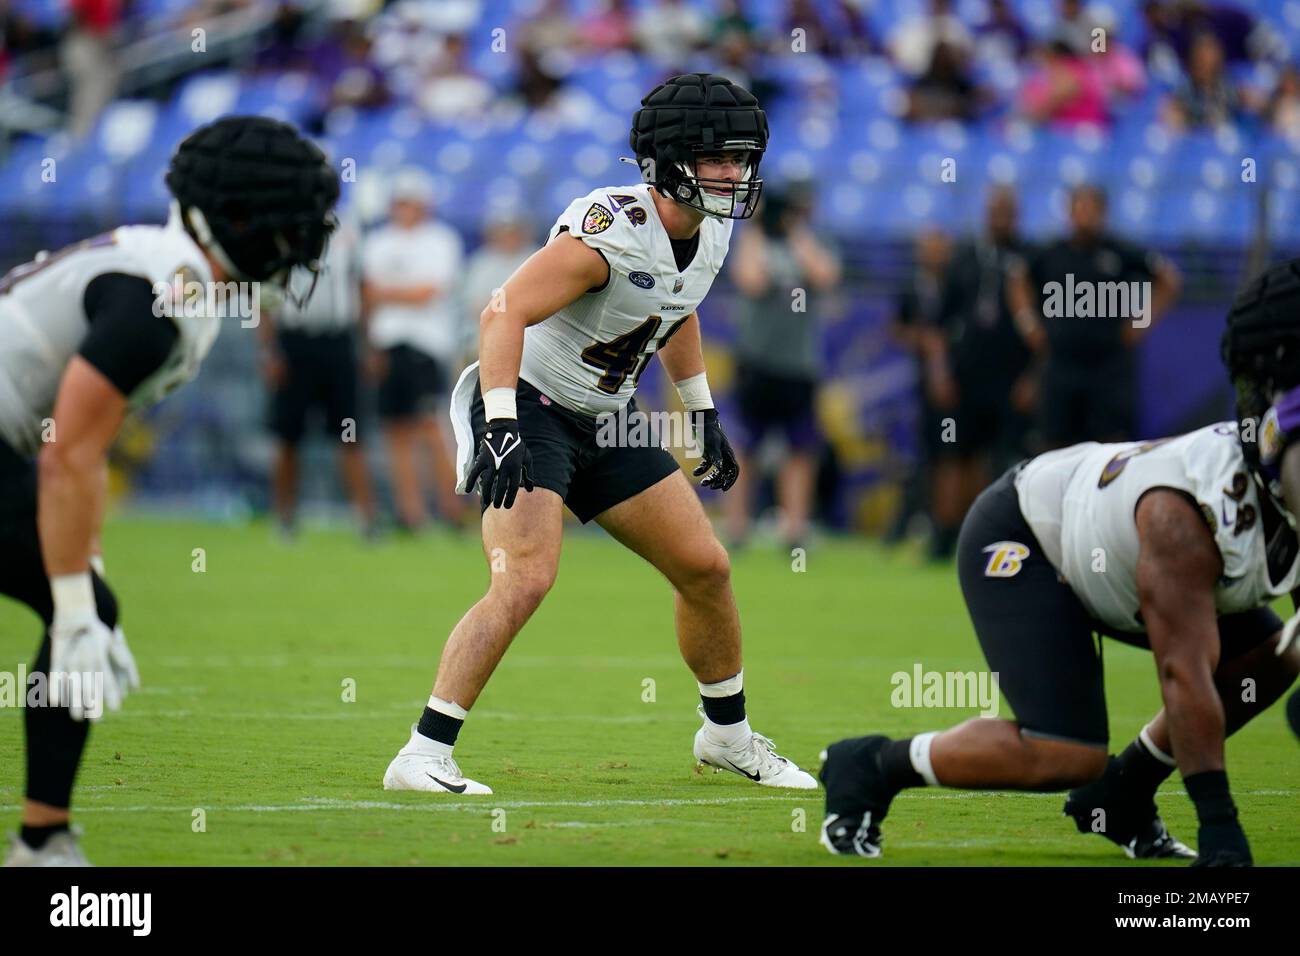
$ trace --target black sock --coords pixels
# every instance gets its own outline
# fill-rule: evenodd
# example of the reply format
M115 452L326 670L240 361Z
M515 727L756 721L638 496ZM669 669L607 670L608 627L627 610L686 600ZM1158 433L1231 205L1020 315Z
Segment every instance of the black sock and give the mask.
M417 732L423 736L444 744L450 747L455 745L459 733L465 720L442 713L426 706L417 728Z
M744 692L742 690L733 695L722 697L708 697L701 695L701 699L707 719L714 724L723 725L730 725L739 723L746 719Z
M27 846L34 850L39 850L44 847L49 838L60 832L65 832L69 830L69 824L65 822L46 826L36 826L22 825L20 829L20 837Z
M913 767L910 756L911 738L891 740L880 750L880 760L885 782L892 789L896 791L911 787L925 786L925 780Z
M1176 770L1153 756L1140 739L1134 739L1115 760L1122 777L1122 785L1133 792L1152 796L1161 784Z

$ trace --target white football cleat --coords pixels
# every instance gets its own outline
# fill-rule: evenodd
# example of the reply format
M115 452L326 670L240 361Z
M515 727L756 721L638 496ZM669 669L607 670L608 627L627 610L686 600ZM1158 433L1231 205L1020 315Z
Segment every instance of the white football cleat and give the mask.
M700 764L714 767L716 772L726 770L747 778L763 786L809 790L819 788L815 778L775 752L773 742L759 733L752 733L749 739L738 746L729 746L718 742L709 736L707 725L696 732L693 755Z
M76 832L68 831L58 833L50 837L40 850L31 849L18 835L10 835L11 845L2 867L91 867L78 845Z
M464 777L453 757L433 752L428 745L430 743L413 728L411 738L389 765L384 777L383 786L386 791L409 790L462 795L487 795L493 792L489 787Z

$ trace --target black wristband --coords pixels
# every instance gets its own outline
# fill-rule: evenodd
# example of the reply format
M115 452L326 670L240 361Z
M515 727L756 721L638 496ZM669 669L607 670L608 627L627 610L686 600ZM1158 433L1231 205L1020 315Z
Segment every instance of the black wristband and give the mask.
M1230 793L1226 771L1206 771L1183 778L1188 794L1196 808L1200 825L1204 826L1235 821L1237 817L1237 812Z

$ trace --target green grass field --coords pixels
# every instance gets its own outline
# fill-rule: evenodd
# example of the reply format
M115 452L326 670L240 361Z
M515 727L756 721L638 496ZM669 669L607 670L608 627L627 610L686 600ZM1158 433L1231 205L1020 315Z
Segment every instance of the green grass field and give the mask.
M342 531L307 531L295 545L280 544L264 526L239 527L119 517L105 530L109 577L118 595L145 687L93 731L74 806L89 858L99 864L397 864L1135 865L1102 839L1076 834L1056 795L910 791L896 801L886 825L885 857L872 863L832 858L816 844L821 796L761 789L731 774L696 773L690 748L698 720L696 685L676 653L669 588L651 569L599 533L569 533L557 586L513 647L468 720L456 753L464 772L495 787L489 798L453 798L382 791L382 773L422 710L445 634L480 593L486 576L476 536L392 540L367 548ZM898 734L943 728L975 711L895 709L890 676L920 663L927 670L979 670L983 665L951 568L933 568L861 543L830 542L812 550L802 574L777 552L753 549L734 558L734 578L745 629L747 695L752 724L810 770L827 742L867 732ZM1300 761L1279 704L1230 742L1228 769L1258 863L1300 865L1296 812ZM1113 747L1126 743L1158 704L1151 656L1113 643L1105 649ZM0 828L15 829L22 784L21 711L0 708ZM14 671L34 653L39 625L29 611L0 601L0 670ZM1158 801L1173 832L1194 841L1194 812L1175 776ZM206 572L192 571L195 548L205 549ZM355 681L355 702L344 701L347 680Z

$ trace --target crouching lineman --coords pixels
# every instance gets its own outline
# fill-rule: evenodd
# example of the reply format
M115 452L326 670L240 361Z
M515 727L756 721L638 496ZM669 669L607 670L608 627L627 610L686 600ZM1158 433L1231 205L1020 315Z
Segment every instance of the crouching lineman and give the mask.
M600 188L572 202L552 227L548 243L519 267L481 317L480 360L465 371L452 394L452 419L459 449L459 492L482 491L484 555L506 554L506 567L491 574L487 594L460 620L445 645L429 705L384 776L385 789L490 794L488 786L463 777L451 754L463 723L505 651L548 592L557 574L565 505L584 523L593 520L662 573L675 590L678 647L699 684L704 721L693 744L697 760L767 786L814 789L814 778L774 752L771 741L751 730L746 716L741 667L741 634L726 556L696 495L672 455L659 446L602 445L601 414L637 415L633 392L652 357L657 353L696 425L704 457L694 473L705 486L727 490L739 472L709 395L697 310L723 263L735 219L751 217L762 187L756 172L767 142L767 121L754 96L721 76L701 73L674 77L647 94L634 118L630 139L646 182Z
M974 719L948 730L897 740L871 735L830 745L822 769L827 808L820 841L833 853L879 856L882 822L895 795L905 788L928 785L975 789L1059 790L1074 787L1064 808L1084 833L1096 830L1137 857L1195 857L1198 866L1245 866L1253 862L1225 774L1224 739L1281 697L1300 670L1300 649L1282 642L1283 625L1268 603L1298 587L1300 547L1293 518L1300 510L1300 414L1300 260L1265 272L1237 296L1222 344L1241 419L1164 440L1118 444L1085 443L1043 455L1011 470L981 495L963 525L958 545L958 573L967 606L990 670L996 672L1016 720ZM1110 758L1100 645L1094 632L1153 651L1164 707L1122 754ZM1169 836L1156 812L1153 794L1175 768L1180 772L1199 819L1198 854ZM1242 701L1246 679L1255 684L1255 699Z
M32 671L25 711L27 779L20 831L6 857L5 866L87 865L69 825L71 793L90 729L87 721L119 707L127 691L138 686L137 670L120 627L115 597L102 578L98 544L105 499L106 455L128 410L153 403L196 375L218 332L218 318L202 307L180 307L161 290L210 289L213 282L261 282L283 287L295 266L315 268L332 227L339 182L322 153L286 124L262 118L224 118L191 134L174 154L165 180L173 198L167 225L123 227L15 269L0 280L0 592L28 605L47 628Z

